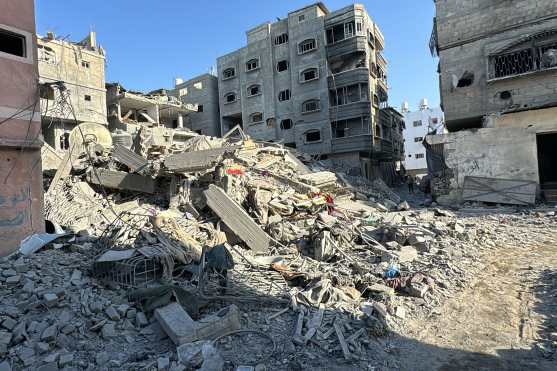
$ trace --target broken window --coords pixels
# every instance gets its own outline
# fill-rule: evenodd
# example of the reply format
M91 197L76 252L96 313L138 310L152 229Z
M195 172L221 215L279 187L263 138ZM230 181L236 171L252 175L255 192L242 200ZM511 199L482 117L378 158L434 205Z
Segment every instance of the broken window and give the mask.
M414 142L423 142L423 137L415 137L414 140Z
M306 82L318 79L319 75L319 70L316 68L308 68L301 73L301 82Z
M54 100L55 98L55 93L53 88L49 85L41 84L39 88L39 90L40 98L50 100Z
M68 150L70 146L69 140L70 136L70 132L66 132L62 134L59 139L60 149L64 150Z
M305 101L302 105L302 113L309 113L313 112L321 110L320 109L320 103L318 99L312 99Z
M259 68L259 59L255 58L251 59L246 62L246 71L248 71L248 72Z
M298 18L299 22L303 22L305 19L305 14L302 14L301 16L300 14Z
M275 37L275 45L279 45L284 44L288 42L288 35L286 32Z
M248 96L255 96L261 94L261 89L260 85L255 84L250 86L249 85L247 92L248 92Z
M414 121L413 124L414 127L418 127L422 126L422 121L420 120L416 121Z
M81 63L82 67L86 68L90 68L90 62L82 60Z
M466 87L472 85L474 81L474 74L468 71L465 71L460 79L458 80L457 87L460 88Z
M316 40L314 39L308 39L303 41L298 44L298 53L301 54L303 54L312 51L316 49Z
M0 28L0 52L1 52L24 58L27 56L26 47L26 37L22 35L6 30Z
M250 122L253 123L258 123L263 121L263 114L259 112L255 112L250 115Z
M282 60L277 63L277 71L280 72L286 71L288 68L288 61L286 60Z
M193 84L193 86L194 88L199 90L203 89L203 83L200 81L201 82L197 82Z
M279 92L279 96L278 97L279 101L285 101L290 100L290 90L289 89Z
M233 92L232 92L225 95L225 102L228 103L232 103L236 101L236 94Z
M283 130L288 130L292 128L293 127L293 123L291 119L283 119L280 124L280 128Z
M84 100L89 102L93 100L92 99L91 95L84 95Z
M331 106L336 106L363 101L368 101L368 83L363 83L361 84L355 84L329 91L330 98L330 102Z
M56 64L56 54L54 50L49 47L41 45L37 45L38 51L38 60L45 63L50 64Z
M204 106L202 105L198 105L197 113L198 112L204 112Z
M227 79L231 78L235 76L235 69L233 68L228 68L223 71L223 79Z
M305 133L305 141L309 143L310 142L317 142L321 140L321 134L319 130L310 130Z

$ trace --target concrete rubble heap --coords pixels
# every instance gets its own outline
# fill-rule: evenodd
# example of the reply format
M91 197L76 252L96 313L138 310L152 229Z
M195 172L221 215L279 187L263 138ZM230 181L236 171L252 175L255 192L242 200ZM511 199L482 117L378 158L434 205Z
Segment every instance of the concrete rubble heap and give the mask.
M146 159L125 148L87 148L67 166L61 165L45 196L46 215L57 231L66 230L33 254L16 254L0 260L0 361L0 369L165 370L292 370L315 369L321 366L363 369L374 363L396 367L388 333L404 334L405 320L431 315L442 301L469 285L472 277L483 268L482 251L509 243L522 244L532 239L544 240L557 221L554 213L543 209L465 207L454 211L438 208L414 209L384 184L327 171L327 163L304 163L282 145L256 143L239 131L239 135L217 139L201 136L191 138L181 149L165 148L149 151Z

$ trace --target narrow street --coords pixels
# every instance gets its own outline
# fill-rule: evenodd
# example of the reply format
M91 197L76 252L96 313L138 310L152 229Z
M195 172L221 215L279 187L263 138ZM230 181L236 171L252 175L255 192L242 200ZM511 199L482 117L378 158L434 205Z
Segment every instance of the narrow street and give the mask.
M556 364L555 357L544 344L555 339L557 328L557 255L555 251L555 237L550 237L543 245L513 246L492 251L487 258L491 260L488 267L472 286L448 301L436 315L432 315L426 322L415 321L401 353L401 369L406 370L555 370Z

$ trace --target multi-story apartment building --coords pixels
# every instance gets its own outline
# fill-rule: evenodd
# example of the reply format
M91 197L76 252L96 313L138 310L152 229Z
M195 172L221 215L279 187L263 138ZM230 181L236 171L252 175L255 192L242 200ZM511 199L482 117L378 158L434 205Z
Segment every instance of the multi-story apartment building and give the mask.
M430 144L443 147L446 162L452 171L445 176L451 177L451 190L447 195L457 199L467 176L477 176L512 179L539 183L550 194L557 196L557 172L555 166L557 139L557 3L553 0L517 0L511 1L489 0L435 0L436 16L430 45L433 52L439 54L440 87L442 106L450 135L433 137Z
M208 73L192 78L185 82L178 77L175 82L175 88L166 92L171 96L178 97L185 105L192 106L196 109L184 117L184 127L185 127L199 134L217 137L226 133L221 133L219 107L218 82L217 77Z
M89 122L106 125L107 123L105 77L105 53L102 47L98 46L95 32L90 32L88 36L80 42L75 43L58 38L51 32L45 37L38 37L38 58L43 135L46 142L56 150L69 150L69 142L70 132L78 123Z
M422 143L428 134L443 134L445 129L444 126L444 114L440 107L430 108L426 99L422 99L419 104L419 109L416 111L409 111L407 102L403 103L401 111L404 117L406 129L404 132L404 146L405 158L404 163L406 171L410 174L427 174L426 150Z
M0 256L8 255L18 249L21 241L32 234L44 232L42 176L40 147L42 146L38 87L37 86L38 75L35 28L34 0L21 0L19 1L3 1L0 13Z
M217 59L222 133L237 125L241 125L244 131L255 139L267 141L280 141L303 152L319 155L346 162L348 166L366 174L373 173L372 166L378 166L385 142L377 134L379 108L387 105L386 62L381 53L384 47L384 38L376 24L370 18L362 5L355 4L330 13L321 2L289 13L287 18L261 25L247 32L247 46Z

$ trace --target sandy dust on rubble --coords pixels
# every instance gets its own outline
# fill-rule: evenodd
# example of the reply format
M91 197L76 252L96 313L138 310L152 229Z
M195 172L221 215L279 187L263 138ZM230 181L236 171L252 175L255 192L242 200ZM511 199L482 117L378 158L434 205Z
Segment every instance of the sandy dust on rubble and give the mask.
M556 236L542 242L537 241L527 246L509 246L489 251L485 257L488 264L471 286L445 303L436 314L429 317L426 321L417 320L408 322L408 332L403 339L399 357L401 370L437 370L441 371L456 370L556 370L555 356L547 353L544 344L556 335L557 317L557 245Z

